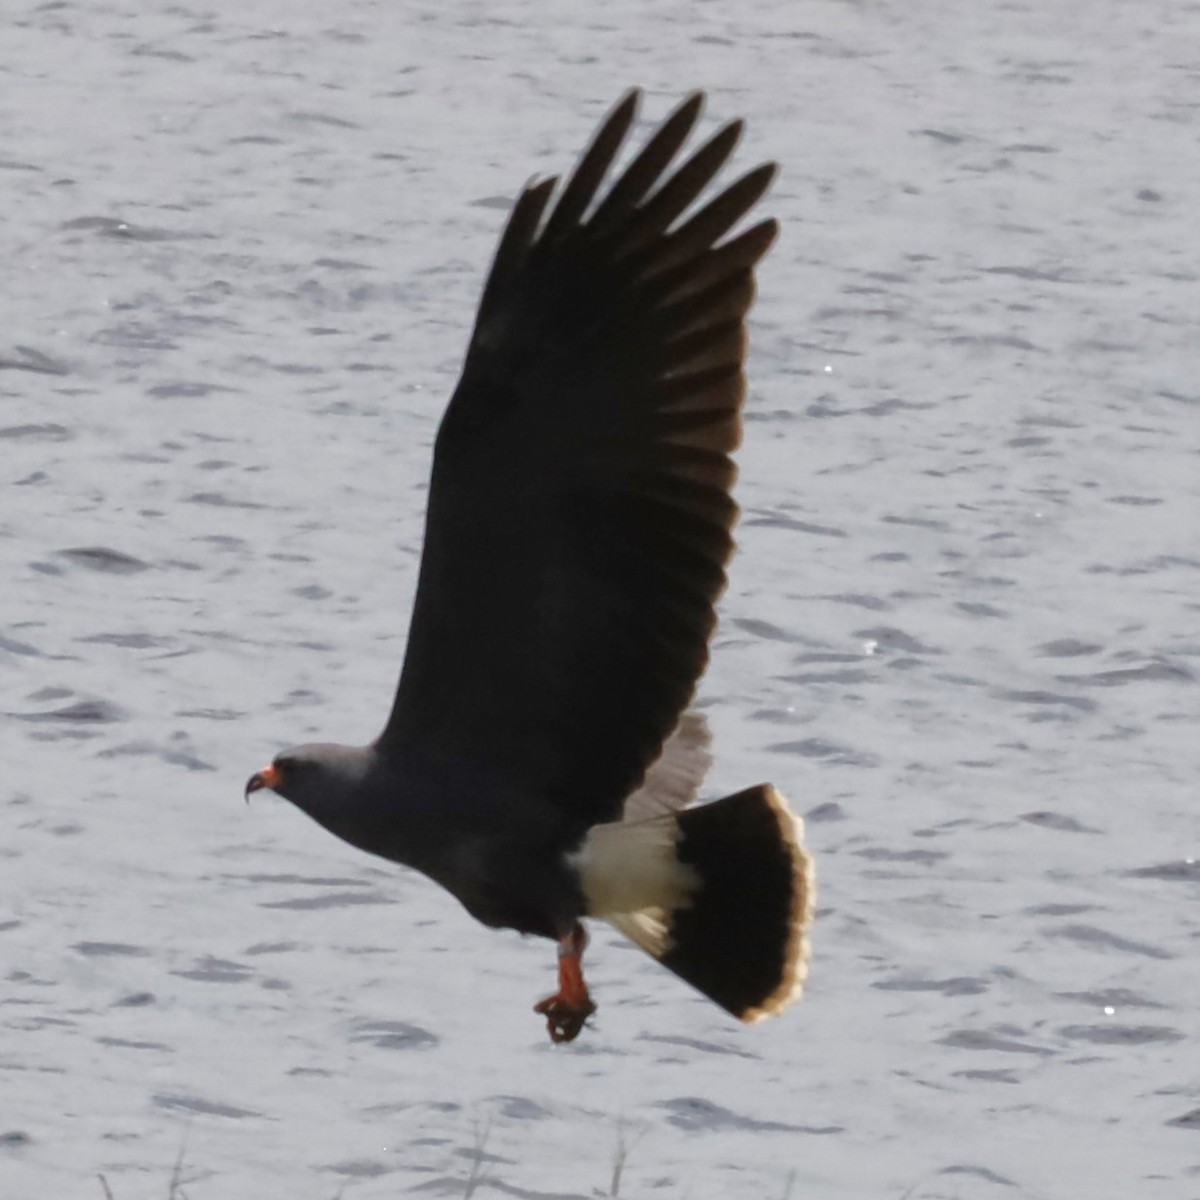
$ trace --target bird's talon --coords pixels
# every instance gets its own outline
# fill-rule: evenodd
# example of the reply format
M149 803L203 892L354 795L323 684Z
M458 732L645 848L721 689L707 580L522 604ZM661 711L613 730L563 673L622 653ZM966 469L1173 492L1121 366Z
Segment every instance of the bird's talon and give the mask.
M588 1020L596 1012L596 1006L587 995L578 1000L569 999L560 994L556 994L541 1001L534 1007L534 1011L547 1017L547 1029L552 1042L559 1044L572 1041L578 1036Z

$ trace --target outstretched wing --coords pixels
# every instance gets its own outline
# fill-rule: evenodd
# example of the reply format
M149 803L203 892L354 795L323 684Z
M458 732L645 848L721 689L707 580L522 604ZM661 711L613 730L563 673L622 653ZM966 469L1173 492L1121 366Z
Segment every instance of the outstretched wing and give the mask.
M599 200L600 186L635 116L640 93L633 91L612 110L547 216L555 178L530 185L515 203L485 288L462 375L437 436L421 570L405 663L391 717L378 744L387 753L416 743L423 753L464 762L551 801L583 824L615 819L676 726L704 669L738 508L730 497L744 388L745 317L753 299L753 269L778 232L772 219L722 241L767 190L776 166L760 165L685 217L733 151L742 123L728 124L674 171L669 170L702 110L702 94L686 99Z

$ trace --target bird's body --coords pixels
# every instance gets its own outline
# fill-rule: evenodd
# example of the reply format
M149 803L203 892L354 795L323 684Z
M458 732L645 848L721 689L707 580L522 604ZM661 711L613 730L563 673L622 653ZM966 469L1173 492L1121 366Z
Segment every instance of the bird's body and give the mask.
M700 96L685 100L605 193L600 187L635 115L633 92L610 115L552 207L553 178L527 187L515 204L483 294L463 373L438 432L421 570L404 667L383 733L367 747L307 746L283 753L247 786L274 788L344 841L418 870L446 887L481 922L558 940L561 991L540 1006L555 1040L571 1040L593 1009L580 973L584 916L604 916L665 964L745 1021L777 1011L800 989L813 896L811 866L786 803L769 784L692 809L708 760L708 728L686 709L705 666L737 510L730 496L743 395L744 320L753 298L753 269L776 235L773 220L725 237L765 191L775 167L757 167L696 211L687 212L732 152L741 124L727 125L671 174L667 173L700 112Z
M373 745L355 747L326 744L297 747L276 757L276 768L293 776L286 796L322 826L355 847L422 872L452 893L483 924L549 937L584 913L580 883L564 862L565 852L583 839L586 829L559 809L465 758L436 760L419 754L397 757L384 755ZM337 763L349 788L327 788L325 772L309 787L301 774L311 762ZM427 797L436 797L436 804L420 802Z

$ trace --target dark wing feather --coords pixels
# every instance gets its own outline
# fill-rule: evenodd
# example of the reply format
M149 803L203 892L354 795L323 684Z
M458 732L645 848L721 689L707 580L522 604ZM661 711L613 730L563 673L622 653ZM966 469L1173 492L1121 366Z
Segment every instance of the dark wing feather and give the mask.
M679 720L705 667L737 509L730 496L744 387L745 318L753 298L753 269L776 235L775 221L764 221L723 244L717 244L761 198L775 170L772 164L751 171L680 223L727 161L740 134L740 122L727 126L668 175L701 110L702 96L688 97L599 201L601 185L635 116L638 93L630 93L608 117L547 218L553 179L528 187L515 204L485 288L463 373L438 433L423 558L405 665L391 717L379 743L387 754L416 744L423 754L464 762L553 803L582 825L615 818Z

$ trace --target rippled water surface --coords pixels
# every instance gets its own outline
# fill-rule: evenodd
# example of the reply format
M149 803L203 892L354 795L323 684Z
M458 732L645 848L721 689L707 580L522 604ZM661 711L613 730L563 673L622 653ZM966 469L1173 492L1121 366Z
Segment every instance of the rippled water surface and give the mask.
M1200 816L1200 333L1196 219L1200 197L1200 8L1189 4L695 3L283 4L166 7L99 3L16 4L0 44L0 967L0 1193L15 1200L82 1197L163 1198L177 1159L189 1198L437 1195L887 1198L1200 1198ZM529 1007L552 983L552 947L484 930L422 879L356 854L280 803L241 804L242 781L283 743L374 734L390 701L415 575L432 435L455 374L504 205L530 174L567 166L600 115L629 83L645 84L654 118L691 86L709 87L711 118L748 117L744 165L772 155L785 166L770 202L786 233L762 271L740 496L745 515L713 667L700 695L718 739L713 794L770 777L806 812L823 888L809 998L779 1022L742 1030L618 938L600 931L591 958L599 1019L573 1047L551 1048Z

